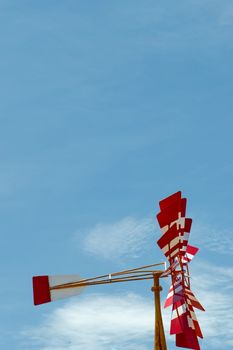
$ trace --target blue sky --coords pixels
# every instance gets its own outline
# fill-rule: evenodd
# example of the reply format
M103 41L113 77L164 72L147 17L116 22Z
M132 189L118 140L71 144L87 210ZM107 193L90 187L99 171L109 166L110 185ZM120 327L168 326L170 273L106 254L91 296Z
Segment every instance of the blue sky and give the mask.
M229 0L133 1L127 0L94 2L90 1L6 1L0 0L0 94L0 179L1 279L0 345L3 349L38 350L89 350L94 348L98 350L144 350L152 346L153 336L152 296L149 283L93 288L75 298L35 308L32 304L31 276L43 274L79 274L89 276L116 271L120 269L163 261L163 257L155 243L160 234L155 218L159 200L180 189L188 199L188 214L194 220L190 243L200 247L200 252L192 263L193 289L207 309L207 313L198 315L205 336L202 349L232 349L232 251L233 226L232 209L232 187L233 165L232 156L233 102L232 98L233 78L232 67L233 45L233 3ZM166 333L170 349L175 349L173 339ZM164 282L164 298L169 287L168 282ZM170 314L164 313L166 328Z

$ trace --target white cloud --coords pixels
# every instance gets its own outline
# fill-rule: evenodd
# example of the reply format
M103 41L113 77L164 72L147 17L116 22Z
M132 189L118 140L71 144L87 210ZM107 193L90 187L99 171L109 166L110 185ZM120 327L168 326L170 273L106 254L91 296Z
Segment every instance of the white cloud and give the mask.
M142 219L136 219L132 217L127 217L120 220L120 221L108 224L104 223L97 224L94 228L89 231L84 240L84 249L88 252L95 255L100 256L106 259L120 258L125 256L132 258L140 257L142 251L144 252L146 248L146 243L151 239L154 234L154 226L152 220L146 218Z
M129 294L125 295L90 295L81 300L69 303L54 310L51 315L46 317L44 321L40 326L23 331L24 340L28 340L23 343L33 349L50 350L54 349L59 350L71 350L78 349L89 350L122 349L131 350L135 349L140 350L146 350L146 344L148 339L153 339L153 314L152 299L149 301L135 294Z

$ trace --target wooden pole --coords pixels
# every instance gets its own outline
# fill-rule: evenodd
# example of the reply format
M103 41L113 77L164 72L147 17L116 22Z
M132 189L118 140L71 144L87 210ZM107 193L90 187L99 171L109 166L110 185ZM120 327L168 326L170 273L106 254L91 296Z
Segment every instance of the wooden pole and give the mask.
M154 284L152 288L151 289L153 293L154 291L155 311L155 325L154 346L154 350L167 350L166 344L166 340L165 338L163 324L161 311L160 298L160 292L162 288L159 284L159 276L155 274L153 276Z

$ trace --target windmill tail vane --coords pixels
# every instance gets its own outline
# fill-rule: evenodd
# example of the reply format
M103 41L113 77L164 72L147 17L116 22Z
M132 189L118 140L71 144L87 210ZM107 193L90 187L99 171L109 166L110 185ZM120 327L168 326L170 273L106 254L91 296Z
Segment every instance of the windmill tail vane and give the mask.
M171 276L171 285L164 306L165 308L171 306L172 310L170 329L170 334L175 335L176 339L176 346L196 350L200 350L198 339L203 337L194 309L205 311L203 307L191 290L189 264L197 253L199 249L188 244L192 223L192 219L186 217L186 205L187 201L179 191L164 199L159 202L160 211L157 215L157 219L162 232L162 235L157 242L168 261L168 268L166 262L142 266L121 271L89 278L82 278L78 275L56 275L50 276L46 275L33 277L33 290L34 304L38 305L54 301L79 294L88 286L126 282L148 280L154 280L154 286L152 287L155 297L155 333L154 350L166 350L166 344L163 327L160 304L160 292L159 279ZM161 270L162 264L164 268Z
M54 275L50 276L46 275L42 276L35 276L32 278L33 286L33 293L34 305L39 305L50 302L76 295L80 294L86 287L94 285L109 284L123 282L138 281L142 280L153 279L153 276L156 275L160 276L165 270L155 270L155 267L164 266L164 262L152 264L109 274L97 276L92 278L83 279L78 275Z
M186 217L186 199L182 197L181 192L179 191L159 202L160 211L157 215L157 219L162 232L162 237L156 242L168 260L169 264L168 269L160 277L171 276L171 285L164 307L172 306L172 312L170 328L170 334L175 334L176 338L176 346L196 350L200 349L198 338L203 338L201 330L194 311L194 308L205 311L203 307L197 299L191 290L190 281L190 275L188 266L199 249L188 244L189 237L192 223L192 219Z

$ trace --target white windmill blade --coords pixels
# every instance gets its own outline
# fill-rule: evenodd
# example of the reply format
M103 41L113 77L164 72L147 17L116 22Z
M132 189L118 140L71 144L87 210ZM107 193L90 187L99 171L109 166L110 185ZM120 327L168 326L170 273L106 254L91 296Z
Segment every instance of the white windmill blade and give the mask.
M86 286L72 286L72 284L82 280L79 275L56 275L52 276L33 276L33 287L34 305L38 305L61 299L68 297L77 295L81 293ZM63 286L63 288L56 288L59 286ZM69 286L67 289L67 284Z

